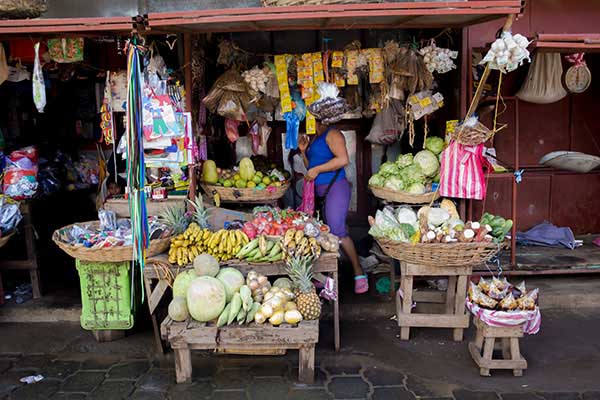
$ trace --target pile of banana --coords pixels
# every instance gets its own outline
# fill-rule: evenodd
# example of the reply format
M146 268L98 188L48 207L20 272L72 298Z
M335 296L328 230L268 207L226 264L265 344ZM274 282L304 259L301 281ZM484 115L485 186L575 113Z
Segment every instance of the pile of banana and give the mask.
M285 234L281 244L286 257L299 256L310 256L315 259L319 257L321 253L321 247L315 238L306 236L302 230L289 229Z
M236 253L235 257L241 260L245 260L249 262L257 263L268 262L274 262L282 260L284 256L284 252L282 250L279 239L269 239L264 235L262 235L249 242Z
M223 229L216 232L212 232L207 229L202 229L195 223L191 223L183 233L172 238L170 248L168 254L168 261L172 264L176 264L182 266L192 263L196 256L203 253L209 253L218 260L223 261L233 258L249 240L245 233L240 230L227 230Z

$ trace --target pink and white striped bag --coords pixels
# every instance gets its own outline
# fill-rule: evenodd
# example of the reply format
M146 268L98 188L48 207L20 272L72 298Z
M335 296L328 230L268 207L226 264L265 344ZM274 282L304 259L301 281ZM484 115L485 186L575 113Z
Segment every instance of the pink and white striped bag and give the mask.
M486 192L486 182L485 178L484 167L489 168L489 164L483 155L484 145L480 144L475 146L465 145L459 143L453 140L443 152L441 158L439 191L441 196L459 198L481 200L485 198Z

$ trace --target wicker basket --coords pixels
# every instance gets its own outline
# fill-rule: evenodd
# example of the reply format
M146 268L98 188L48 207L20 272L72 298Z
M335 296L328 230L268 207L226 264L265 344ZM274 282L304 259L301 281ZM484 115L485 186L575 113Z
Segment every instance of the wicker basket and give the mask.
M472 146L487 142L494 134L494 131L489 129L485 125L478 121L473 127L465 126L458 126L456 129L454 134L452 135L454 140L464 145L472 145Z
M0 19L5 19L9 18L12 19L35 18L40 17L42 13L47 12L47 7L46 0L4 0L0 2Z
M498 253L506 244L489 243L485 242L471 243L422 243L414 244L394 241L386 239L376 238L377 242L385 254L395 259L412 264L423 265L446 267L452 267L483 264Z
M133 251L132 246L119 246L97 249L87 248L81 245L72 245L63 241L61 237L61 232L69 229L76 224L72 224L55 231L51 237L57 246L73 258L84 261L105 262L116 262L131 261L133 258ZM146 257L152 257L167 251L170 245L171 237L151 240L146 251ZM77 225L98 226L98 221L90 222L80 223Z
M201 185L206 194L212 197L215 193L219 194L221 202L238 202L257 203L271 201L275 201L283 197L289 187L288 182L279 187L271 187L261 190L253 188L246 188L242 189L236 188L211 185L203 183Z
M427 204L431 203L439 198L439 192L437 191L421 194L412 194L400 191L391 190L386 188L375 186L369 185L370 189L376 197L387 201L392 202L407 204Z
M345 4L368 3L372 3L377 1L361 0L263 0L263 4L265 7L274 6L292 6L315 5L322 5Z
M4 246L10 239L14 234L15 233L14 231L5 236L0 237L0 248Z

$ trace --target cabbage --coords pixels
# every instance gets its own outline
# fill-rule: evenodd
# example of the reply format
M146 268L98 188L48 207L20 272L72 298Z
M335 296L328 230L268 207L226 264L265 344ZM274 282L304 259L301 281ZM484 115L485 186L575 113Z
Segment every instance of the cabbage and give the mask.
M384 177L378 174L375 174L369 179L368 184L373 186L377 186L380 187L384 185L385 179Z
M392 176L388 178L387 178L384 183L384 188L386 188L392 190L401 191L403 190L405 186L403 181L402 178L396 176Z
M423 150L415 155L414 160L414 164L419 165L424 175L428 177L434 177L437 173L439 169L439 163L438 159L435 154L428 150Z
M398 174L399 170L395 163L391 162L387 162L383 164L382 164L379 170L379 174L385 176L395 175Z
M173 283L173 297L184 297L186 296L191 283L197 276L194 270L187 270L177 275Z
M185 321L189 317L189 313L187 305L187 301L185 297L174 297L170 303L168 307L168 316L173 320L178 322Z
M218 279L208 276L202 276L193 280L187 294L187 304L190 315L196 320L200 322L206 322L218 318L225 306L227 297L224 285Z
M400 224L408 224L413 225L417 223L417 214L412 208L403 206L404 207L400 207L395 211L395 215L397 220Z
M438 173L433 177L432 182L437 183L441 182L440 181L440 173L438 170Z
M410 154L404 154L399 156L396 162L396 164L399 168L403 168L408 166L412 164L413 162L413 155L409 153Z
M411 194L421 194L425 193L425 186L421 183L417 183L419 182L411 184L406 191Z
M443 150L445 146L445 143L443 139L439 137L428 137L425 142L425 148L430 151L436 155L440 154Z
M219 270L219 263L212 255L206 254L200 254L196 256L193 262L194 269L197 276L210 276L214 277L218 274Z
M234 294L239 291L241 287L245 284L245 279L241 272L234 268L222 268L216 277L223 285L226 291L227 302L230 302Z
M405 184L405 186L409 186L413 183L425 183L425 177L419 165L415 163L402 169L400 172L400 175Z
M436 208L432 207L428 210L427 217L427 222L432 225L436 227L440 226L446 222L450 220L450 214L445 210L441 208Z

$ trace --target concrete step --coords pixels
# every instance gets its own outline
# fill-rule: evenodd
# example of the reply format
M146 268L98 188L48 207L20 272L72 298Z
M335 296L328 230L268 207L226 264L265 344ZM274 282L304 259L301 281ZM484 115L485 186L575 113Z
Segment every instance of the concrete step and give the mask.
M540 297L539 301L542 311L551 310L576 311L582 309L596 308L600 301L600 276L592 275L579 276L526 277L527 288L540 288ZM81 306L80 299L63 295L49 295L20 305L9 303L0 307L0 323L7 322L80 322ZM388 298L382 297L347 295L342 292L340 311L342 320L351 321L381 318L390 318L396 314L394 301ZM330 319L332 315L332 307L325 306L323 318Z

